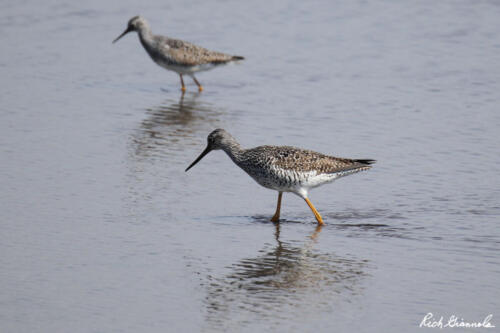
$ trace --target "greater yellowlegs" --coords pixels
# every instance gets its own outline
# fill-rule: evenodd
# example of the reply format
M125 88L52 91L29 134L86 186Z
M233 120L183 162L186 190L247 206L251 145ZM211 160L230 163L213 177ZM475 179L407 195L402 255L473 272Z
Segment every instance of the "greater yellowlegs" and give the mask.
M224 129L215 129L207 138L207 147L200 155L185 171L187 171L197 163L207 154L211 151L221 149L242 169L253 178L256 182L265 187L279 192L276 212L270 221L275 222L279 221L281 202L283 192L291 192L304 199L314 214L319 225L324 224L321 216L308 198L308 190L332 181L338 178L364 170L370 169L375 160L367 159L348 159L324 155L313 151L287 146L261 146L250 149L243 149L239 143Z
M180 75L182 89L183 93L186 89L184 84L183 75L187 75L191 77L197 85L200 91L204 90L202 86L195 77L194 73L209 70L217 66L244 59L244 57L225 54L219 52L211 51L188 42L163 36L153 34L148 22L142 16L135 16L129 20L126 30L112 42L114 43L126 34L132 31L137 31L141 43L154 62L166 69L174 71Z

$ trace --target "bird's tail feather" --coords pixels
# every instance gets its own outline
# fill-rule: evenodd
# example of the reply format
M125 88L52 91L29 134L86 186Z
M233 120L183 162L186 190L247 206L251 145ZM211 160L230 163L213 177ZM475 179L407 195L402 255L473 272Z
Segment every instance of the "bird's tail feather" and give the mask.
M353 161L363 164L370 165L376 163L376 160L370 159L357 159Z

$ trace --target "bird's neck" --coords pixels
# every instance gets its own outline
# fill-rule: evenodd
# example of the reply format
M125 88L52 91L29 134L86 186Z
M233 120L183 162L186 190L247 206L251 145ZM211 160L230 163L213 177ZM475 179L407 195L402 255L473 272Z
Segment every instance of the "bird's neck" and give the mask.
M140 40L142 44L149 44L151 43L153 39L153 35L151 30L149 26L145 25L143 25L138 31L138 33Z
M222 150L225 151L228 156L237 164L238 164L244 151L242 147L239 143L235 141L232 141L222 147Z

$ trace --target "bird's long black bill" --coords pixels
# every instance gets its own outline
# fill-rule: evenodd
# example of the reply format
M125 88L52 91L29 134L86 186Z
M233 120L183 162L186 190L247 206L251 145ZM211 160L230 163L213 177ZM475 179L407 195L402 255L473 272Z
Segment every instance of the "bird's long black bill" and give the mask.
M211 151L211 148L209 147L207 147L199 156L188 168L186 168L185 172L186 172L196 164L206 155Z
M126 34L131 31L128 27L123 33L114 40L113 41L112 43L114 43L124 36Z

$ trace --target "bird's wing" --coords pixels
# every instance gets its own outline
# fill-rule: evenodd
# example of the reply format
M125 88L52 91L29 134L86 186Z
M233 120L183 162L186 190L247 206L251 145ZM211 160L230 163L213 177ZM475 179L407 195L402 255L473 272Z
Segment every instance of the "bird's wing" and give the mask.
M311 171L316 171L320 174L334 173L355 170L362 170L370 168L370 164L374 163L374 160L360 160L341 158L326 155L316 152L288 146L262 146L255 149L260 148L261 150L272 151L272 153L268 155L272 159L275 166L288 170L294 169L293 170L306 172Z
M174 61L180 64L190 66L202 64L219 64L226 63L233 60L238 60L234 56L209 50L191 43L176 39L168 38L162 38L161 42L165 47Z

